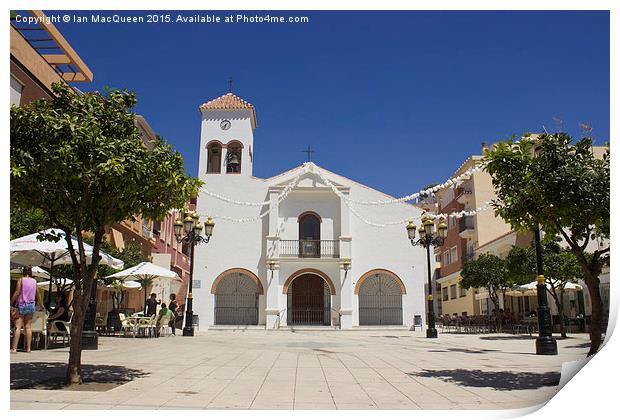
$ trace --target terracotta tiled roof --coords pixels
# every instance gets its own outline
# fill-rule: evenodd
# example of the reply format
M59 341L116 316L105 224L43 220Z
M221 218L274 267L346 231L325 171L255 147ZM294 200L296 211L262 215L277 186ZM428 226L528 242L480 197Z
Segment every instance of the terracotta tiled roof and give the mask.
M254 106L241 98L229 92L228 93L204 103L199 107L200 111L209 110L251 110L252 114L254 128L256 125L256 112Z
M228 93L205 103L200 106L200 110L207 109L249 109L254 110L254 108L251 104L237 96L232 93Z

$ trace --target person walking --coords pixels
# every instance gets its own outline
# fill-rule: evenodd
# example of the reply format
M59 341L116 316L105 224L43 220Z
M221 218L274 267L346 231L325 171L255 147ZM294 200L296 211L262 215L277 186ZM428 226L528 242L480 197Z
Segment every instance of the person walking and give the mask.
M43 306L40 300L40 295L36 292L37 282L32 276L32 270L30 266L23 270L23 277L18 279L15 291L10 302L12 306L17 305L18 317L14 320L15 330L11 350L12 353L17 352L17 348L21 334L22 325L25 331L26 347L26 352L31 352L32 332L32 318L35 311L35 304L37 303L41 306Z
M170 299L168 306L169 309L172 313L173 314L169 324L171 328L172 332L172 336L175 336L175 332L176 322L178 315L178 304L176 300L176 295L175 293L171 293L169 297Z

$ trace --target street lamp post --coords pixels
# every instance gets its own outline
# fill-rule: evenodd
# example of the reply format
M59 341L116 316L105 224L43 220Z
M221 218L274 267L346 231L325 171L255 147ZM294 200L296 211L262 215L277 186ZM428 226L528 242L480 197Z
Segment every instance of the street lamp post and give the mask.
M534 231L537 273L537 295L538 307L537 311L539 328L539 336L536 340L536 354L541 355L558 355L557 343L555 339L552 335L552 320L548 303L543 269L542 250L540 236L540 229L538 225Z
M427 338L437 338L437 330L435 324L435 319L433 299L432 274L430 250L431 246L442 246L447 235L447 225L442 220L437 228L437 234L435 231L435 224L431 217L422 217L422 225L418 230L420 238L417 240L415 239L416 227L411 220L406 227L409 239L413 246L421 246L425 248L427 253L428 277L428 327L426 333Z
M183 336L194 336L193 319L193 295L192 297L193 284L194 249L197 244L209 242L215 224L210 217L204 224L204 236L202 236L203 224L199 222L199 217L198 213L194 211L193 213L187 213L184 220L177 219L174 224L174 233L176 238L179 243L184 243L189 245L190 267L185 326L183 329Z

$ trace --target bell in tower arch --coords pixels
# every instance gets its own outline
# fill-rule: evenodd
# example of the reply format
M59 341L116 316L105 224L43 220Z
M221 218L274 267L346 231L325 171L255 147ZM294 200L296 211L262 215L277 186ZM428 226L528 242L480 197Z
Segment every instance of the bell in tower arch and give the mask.
M241 157L240 155L241 149L237 147L232 148L228 149L226 159L227 170L225 171L228 173L241 173Z

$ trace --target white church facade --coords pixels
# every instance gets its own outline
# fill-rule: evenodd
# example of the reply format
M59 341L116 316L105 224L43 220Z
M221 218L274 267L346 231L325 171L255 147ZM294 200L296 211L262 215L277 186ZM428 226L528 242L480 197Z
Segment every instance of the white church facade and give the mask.
M415 318L423 325L426 320L426 251L420 247L413 247L407 237L404 223L378 227L367 221L397 220L420 216L423 210L406 202L380 206L358 205L349 201L371 201L391 199L387 195L309 162L267 179L255 178L252 173L253 155L262 151L254 143L256 113L253 106L231 92L201 105L201 123L199 177L205 184L197 200L197 210L202 220L211 215L217 224L210 242L195 247L193 302L194 313L199 315L201 331L219 325L257 325L269 329L309 325L338 327L344 329L368 326L412 326Z

